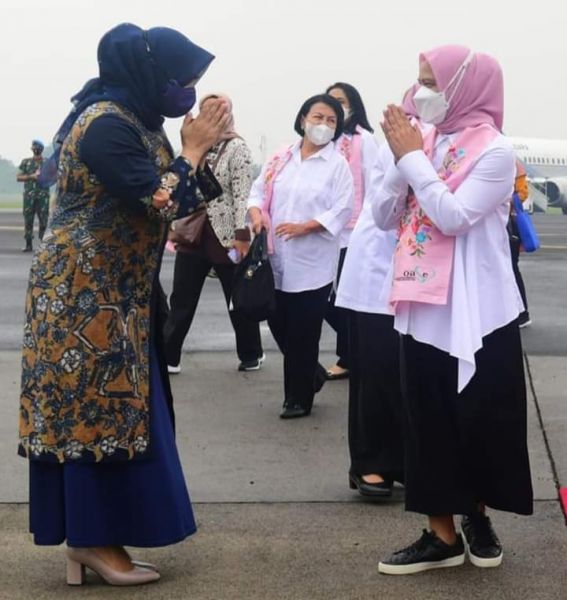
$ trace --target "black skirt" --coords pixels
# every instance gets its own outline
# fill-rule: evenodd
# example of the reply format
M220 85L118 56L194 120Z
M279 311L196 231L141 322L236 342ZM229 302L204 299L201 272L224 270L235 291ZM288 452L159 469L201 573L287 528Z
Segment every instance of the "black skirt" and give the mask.
M404 430L406 483L406 510L434 516L473 513L480 502L495 509L526 515L533 513L533 495L527 446L527 420L526 393L521 342L518 324L514 321L483 338L483 346L476 354L476 373L462 392L457 394L457 360L439 349L416 341L410 336L402 336L401 351L402 392L404 407Z
M394 329L394 320L392 316L345 310L348 320L350 354L353 358L350 369L349 386L349 446L351 461L350 472L358 475L377 474L389 479L403 481L403 454L402 411L399 358L399 334Z

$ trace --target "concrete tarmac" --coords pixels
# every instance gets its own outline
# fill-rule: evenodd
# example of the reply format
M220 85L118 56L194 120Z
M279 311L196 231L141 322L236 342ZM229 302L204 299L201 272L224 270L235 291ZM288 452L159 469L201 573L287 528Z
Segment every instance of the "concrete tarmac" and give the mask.
M534 324L524 332L529 398L529 443L536 501L534 516L524 517L493 512L493 522L505 548L504 564L498 569L477 569L471 565L406 577L390 577L377 574L378 560L416 539L425 523L422 517L403 512L403 488L397 488L390 503L367 503L347 487L347 385L345 381L327 383L319 395L311 418L285 422L277 418L282 399L281 359L266 329L262 330L268 358L261 372L237 373L233 336L217 280L208 280L182 362L183 372L172 379L176 403L178 443L200 530L190 540L169 548L135 551L136 556L158 563L163 575L161 583L137 589L110 588L92 573L83 589L66 588L62 549L34 547L27 529L27 463L16 454L22 304L30 258L17 252L21 240L14 230L3 229L0 219L0 428L0 600L84 598L229 599L356 599L431 600L522 599L564 600L567 596L567 530L558 497L558 487L567 485L567 407L564 400L567 383L567 315L564 296L567 283L566 252L559 249L546 249L522 260ZM553 234L553 246L562 246L567 238L567 218L557 217L543 229ZM322 343L322 364L333 364L333 337L326 329ZM169 290L173 260L169 256L164 263L163 284Z

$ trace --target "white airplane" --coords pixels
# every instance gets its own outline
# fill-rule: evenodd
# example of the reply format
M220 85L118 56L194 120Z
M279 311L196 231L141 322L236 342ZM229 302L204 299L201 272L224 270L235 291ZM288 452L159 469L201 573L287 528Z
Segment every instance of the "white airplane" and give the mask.
M513 138L512 142L518 158L525 166L530 186L530 198L535 206L540 210L545 211L548 206L561 208L563 213L567 215L567 140L536 139L530 138Z

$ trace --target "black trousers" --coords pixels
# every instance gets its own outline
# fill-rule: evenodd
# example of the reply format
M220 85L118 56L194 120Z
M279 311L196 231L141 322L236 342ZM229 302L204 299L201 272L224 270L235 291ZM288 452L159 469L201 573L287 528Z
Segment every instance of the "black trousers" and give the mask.
M166 358L169 365L179 365L183 343L192 323L204 283L210 268L214 267L219 279L228 305L230 301L235 264L215 264L204 255L177 252L175 261L174 272L173 289L170 299L170 312L164 327ZM236 339L237 354L241 361L253 360L260 357L263 353L259 328L259 324L250 320L234 311L230 311L230 316Z
M404 421L406 510L434 516L453 514L469 514L475 511L480 501L495 509L522 514L532 514L533 496L527 446L526 392L520 334L517 320L484 337L482 347L476 354L476 373L462 392L457 394L457 360L433 346L417 342L411 336L402 336L401 351L402 392L405 416Z
M525 308L524 314L529 317L527 298L524 281L519 268L519 263L521 240L516 236L510 236L510 244L513 270L516 282L522 298Z
M349 383L349 445L351 461L351 472L359 475L370 474L378 474L383 477L403 481L404 458L402 428L402 408L399 355L399 334L393 328L394 320L392 316L359 312L347 310L351 363Z
M335 306L336 294L333 290L328 303L325 315L325 319L329 325L333 328L337 335L336 352L338 358L337 365L348 370L350 365L349 354L348 318L346 309ZM338 287L346 255L347 248L342 248L340 251L336 282L336 287Z
M319 345L323 320L331 285L331 283L319 289L293 293L276 290L276 310L273 316L268 319L268 324L275 340L284 357L284 405L298 405L308 410L312 407L317 384Z

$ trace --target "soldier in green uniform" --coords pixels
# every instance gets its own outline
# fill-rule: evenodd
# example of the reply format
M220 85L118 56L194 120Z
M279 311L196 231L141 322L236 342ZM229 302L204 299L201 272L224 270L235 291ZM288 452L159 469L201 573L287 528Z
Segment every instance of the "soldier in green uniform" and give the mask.
M25 236L25 246L22 252L31 252L33 249L32 243L34 218L37 213L39 224L39 238L42 239L47 225L49 206L49 189L44 187L40 186L37 180L39 173L44 161L42 154L44 149L44 144L38 140L33 140L31 149L33 153L33 157L22 160L17 177L17 181L24 183L23 206L23 212L25 227L24 238Z

